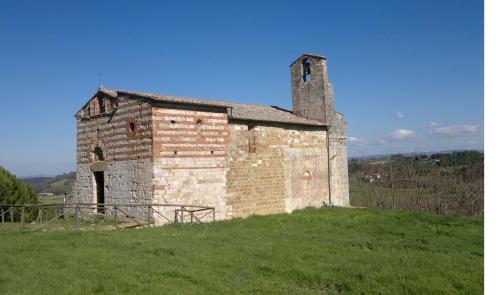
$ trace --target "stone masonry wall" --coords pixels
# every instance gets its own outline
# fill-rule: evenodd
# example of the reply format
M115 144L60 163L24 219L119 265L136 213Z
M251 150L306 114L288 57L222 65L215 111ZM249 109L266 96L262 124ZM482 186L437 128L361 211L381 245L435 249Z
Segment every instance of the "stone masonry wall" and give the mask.
M132 160L116 161L107 163L107 168L104 172L105 194L105 203L131 203L135 204L150 203L152 198L152 175L153 167L151 159L144 159L142 160ZM79 164L77 167L77 177L74 192L74 197L70 202L92 203L96 203L96 187L92 170L90 164Z
M350 206L349 197L348 166L347 144L347 140L345 127L344 116L340 113L335 113L335 117L329 133L330 150L331 180L330 178L332 191L331 194L332 205L337 206L348 207Z
M154 163L153 176L154 198L155 202L160 203L197 205L202 206L212 206L216 208L216 219L225 219L225 214L226 156L229 139L229 132L227 122L227 114L225 109L216 109L184 106L180 108L172 105L164 107L156 105L153 109L153 143ZM168 215L172 212L163 212Z
M277 124L257 125L238 123L230 123L231 143L227 158L227 218L245 217L251 214L266 214L288 212L310 206L317 207L328 201L328 177L327 166L326 133L323 128L311 127L303 127Z

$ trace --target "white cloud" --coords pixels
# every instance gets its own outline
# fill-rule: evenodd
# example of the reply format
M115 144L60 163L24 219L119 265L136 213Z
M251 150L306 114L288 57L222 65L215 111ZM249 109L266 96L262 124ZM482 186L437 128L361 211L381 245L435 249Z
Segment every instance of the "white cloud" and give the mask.
M412 138L416 136L416 135L415 131L411 130L402 129L398 129L390 133L389 136L392 139L399 140L408 138Z
M362 139L355 137L348 137L347 141L348 141L349 144L354 145L358 145L363 143L364 141Z
M471 135L478 132L480 127L479 125L469 125L471 124L457 125L441 126L435 122L431 122L428 126L428 133L431 135L443 136L452 137L464 136Z
M399 119L403 119L405 115L403 115L405 114L401 112L397 112L396 115L397 118Z
M387 141L383 138L376 138L374 144L379 145L383 145L387 144Z
M375 140L369 143L372 145L389 145L392 147L399 147L403 145L395 145L395 141L397 140L401 140L409 138L412 138L416 136L416 132L412 130L401 129L397 129L386 136L384 137L378 137L374 139Z

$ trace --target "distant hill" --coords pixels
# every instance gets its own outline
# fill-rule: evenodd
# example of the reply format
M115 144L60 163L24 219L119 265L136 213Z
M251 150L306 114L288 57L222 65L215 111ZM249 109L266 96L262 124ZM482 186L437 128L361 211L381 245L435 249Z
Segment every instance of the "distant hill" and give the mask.
M52 177L36 177L22 178L22 180L32 185L37 193L44 193L63 194L65 193L70 194L76 178L76 172L70 172L66 173Z

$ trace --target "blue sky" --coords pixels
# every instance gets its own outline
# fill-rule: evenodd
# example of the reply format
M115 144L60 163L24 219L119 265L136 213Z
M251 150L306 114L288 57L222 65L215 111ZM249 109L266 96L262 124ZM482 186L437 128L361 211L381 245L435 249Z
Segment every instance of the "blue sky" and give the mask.
M261 1L10 1L0 0L0 165L20 176L43 174L55 174L75 169L76 132L74 114L98 88L100 71L103 84L108 87L166 94L216 98L241 102L291 106L289 64L303 52L328 56L330 80L335 84L336 110L345 113L350 141L349 156L362 156L384 153L435 151L453 149L483 149L483 1Z

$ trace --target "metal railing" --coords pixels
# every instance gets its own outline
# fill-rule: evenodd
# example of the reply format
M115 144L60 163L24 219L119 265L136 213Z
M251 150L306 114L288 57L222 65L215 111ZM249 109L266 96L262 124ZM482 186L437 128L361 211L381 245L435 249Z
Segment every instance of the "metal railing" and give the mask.
M53 230L76 229L101 230L117 230L127 228L148 228L170 224L203 223L215 221L215 208L191 205L149 203L145 204L113 203L106 204L96 203L69 203L67 204L32 204L10 205L0 205L0 228L12 228L18 226L21 231L30 230Z

